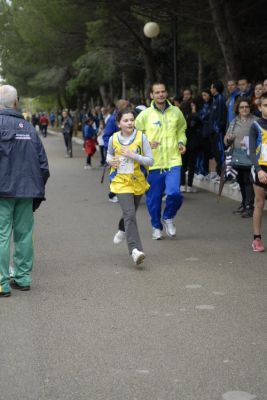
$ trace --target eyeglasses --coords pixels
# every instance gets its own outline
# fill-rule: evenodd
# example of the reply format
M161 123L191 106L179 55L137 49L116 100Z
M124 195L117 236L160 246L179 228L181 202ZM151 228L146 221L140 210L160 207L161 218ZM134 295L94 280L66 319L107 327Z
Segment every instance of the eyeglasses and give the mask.
M249 109L251 107L247 106L240 106L239 109L243 109L248 108Z

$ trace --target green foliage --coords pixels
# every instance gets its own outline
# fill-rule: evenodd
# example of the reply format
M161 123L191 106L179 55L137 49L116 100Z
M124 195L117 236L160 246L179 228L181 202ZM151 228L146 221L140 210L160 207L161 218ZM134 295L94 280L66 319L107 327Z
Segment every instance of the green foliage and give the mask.
M57 103L54 96L52 95L48 95L44 96L38 96L33 98L25 97L22 99L21 104L22 111L28 113L33 114L33 113L46 111L49 112L49 111L56 110L57 106Z
M51 94L65 102L78 97L84 99L92 96L99 97L99 90L112 91L115 98L121 95L121 75L126 77L127 88L133 92L143 92L149 74L165 81L171 87L173 83L173 43L172 20L177 19L178 54L177 59L180 86L191 84L197 86L198 66L199 56L203 60L204 82L206 86L212 78L224 77L229 66L218 37L218 28L212 18L211 4L217 4L221 12L221 19L226 21L220 33L225 40L225 46L239 57L233 61L242 65L243 71L252 78L261 79L266 72L266 53L265 48L267 33L263 28L265 21L261 6L252 5L250 0L231 2L222 2L218 0L189 0L185 2L178 0L154 0L153 2L144 0L118 0L114 2L103 0L96 2L92 0L16 0L9 1L0 0L0 47L1 73L7 82L16 86L21 94L32 96ZM151 40L146 38L143 33L143 25L152 19L160 24L160 36Z

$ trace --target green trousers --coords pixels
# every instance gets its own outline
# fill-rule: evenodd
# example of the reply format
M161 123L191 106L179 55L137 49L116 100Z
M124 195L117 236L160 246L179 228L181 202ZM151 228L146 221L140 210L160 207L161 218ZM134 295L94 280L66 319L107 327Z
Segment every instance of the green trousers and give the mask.
M0 292L10 292L9 275L10 249L10 245L12 230L13 228L14 248L14 254L13 258L14 270L14 279L20 286L26 286L31 284L31 275L33 263L33 227L34 221L32 207L32 199L22 199L0 198Z

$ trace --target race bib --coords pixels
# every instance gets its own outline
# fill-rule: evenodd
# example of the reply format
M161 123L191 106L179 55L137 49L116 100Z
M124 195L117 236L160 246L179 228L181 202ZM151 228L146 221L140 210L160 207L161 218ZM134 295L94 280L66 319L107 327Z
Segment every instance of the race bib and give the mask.
M134 170L134 160L128 158L123 156L121 156L119 157L120 161L120 164L118 168L117 169L118 173L123 174L133 174Z
M267 144L262 144L261 154L262 158L262 161L267 162Z

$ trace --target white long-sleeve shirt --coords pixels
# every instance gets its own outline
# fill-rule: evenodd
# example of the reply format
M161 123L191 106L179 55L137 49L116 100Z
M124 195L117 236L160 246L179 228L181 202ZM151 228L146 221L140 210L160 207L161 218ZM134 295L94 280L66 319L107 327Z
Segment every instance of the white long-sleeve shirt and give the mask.
M154 161L151 148L148 140L145 134L142 134L143 148L142 147L143 155L135 154L134 159L137 162L141 165L148 166L152 166L154 162ZM136 134L136 130L134 130L132 134L129 136L123 136L119 131L118 137L121 144L125 146L129 145L134 139L134 138ZM112 135L109 140L106 159L107 163L113 159L111 158L115 155L114 150L112 144L113 144L112 139Z

